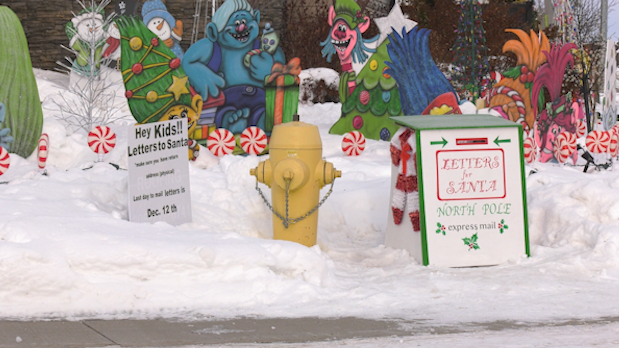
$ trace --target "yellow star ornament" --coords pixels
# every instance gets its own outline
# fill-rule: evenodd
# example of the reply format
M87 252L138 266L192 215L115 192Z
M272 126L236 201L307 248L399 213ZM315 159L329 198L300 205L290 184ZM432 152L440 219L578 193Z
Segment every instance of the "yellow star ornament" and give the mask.
M189 94L190 92L187 87L188 80L187 76L180 78L176 76L172 75L173 81L171 85L166 91L172 93L174 97L175 101L178 101L183 94Z

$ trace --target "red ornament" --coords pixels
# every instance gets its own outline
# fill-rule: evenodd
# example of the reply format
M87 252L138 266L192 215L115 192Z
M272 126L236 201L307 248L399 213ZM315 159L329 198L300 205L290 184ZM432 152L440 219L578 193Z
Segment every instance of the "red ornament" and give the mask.
M131 90L127 90L125 94L125 96L128 100L129 99L133 97L133 91Z
M152 39L151 40L151 45L156 47L159 46L159 40L158 38L154 38Z
M175 58L170 61L169 66L172 69L178 69L176 68L180 67L181 62L179 58Z
M141 63L135 63L132 67L132 69L131 69L134 74L138 75L143 71L143 67Z

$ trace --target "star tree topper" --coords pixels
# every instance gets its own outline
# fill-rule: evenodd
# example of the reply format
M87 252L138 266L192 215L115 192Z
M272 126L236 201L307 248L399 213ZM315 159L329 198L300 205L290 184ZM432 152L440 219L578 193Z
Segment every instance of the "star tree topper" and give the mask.
M403 27L408 32L418 24L416 22L405 17L401 9L400 5L396 2L392 9L387 17L373 19L378 27L380 32L380 36L378 41L378 45L383 42L394 29L395 29L400 35Z

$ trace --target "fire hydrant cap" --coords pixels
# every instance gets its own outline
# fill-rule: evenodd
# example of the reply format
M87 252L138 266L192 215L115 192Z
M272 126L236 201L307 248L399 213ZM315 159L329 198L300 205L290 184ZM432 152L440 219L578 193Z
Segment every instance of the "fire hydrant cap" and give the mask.
M289 122L274 126L269 146L270 149L322 149L322 144L319 132L317 126L301 122Z

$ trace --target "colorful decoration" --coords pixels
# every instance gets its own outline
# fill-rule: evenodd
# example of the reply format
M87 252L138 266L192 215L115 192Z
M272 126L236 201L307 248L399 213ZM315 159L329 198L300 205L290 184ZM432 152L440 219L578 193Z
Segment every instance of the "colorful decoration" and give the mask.
M611 133L610 137L609 152L612 158L616 158L618 156L619 152L619 134L616 132L609 132Z
M480 97L483 89L482 80L489 74L488 49L486 45L485 32L483 27L482 10L482 4L477 0L464 0L460 2L460 16L457 24L456 37L456 41L453 46L454 56L453 60L454 72L452 81L460 91L460 97L473 101Z
M206 27L206 38L198 41L188 49L182 61L183 68L189 77L189 81L195 92L205 100L205 107L217 108L203 111L203 118L213 114L213 128L226 128L237 136L248 127L255 126L266 131L265 100L264 82L266 76L270 74L275 63L285 64L285 57L281 48L274 45L275 49L263 47L259 35L260 12L252 7L246 0L226 0L218 9ZM248 68L244 63L245 56L251 51L262 48L265 49L250 56L250 64ZM212 98L221 101L214 106L210 106ZM200 120L201 125L206 124Z
M219 128L211 132L207 140L207 146L209 150L216 156L221 157L225 155L232 154L235 148L236 144L234 135L228 130L223 128Z
M610 137L609 132L605 131L598 130L594 130L589 133L586 138L586 146L589 151L593 153L605 153L609 151L610 145Z
M4 147L0 147L0 175L2 175L9 169L10 165L10 157L9 153Z
M73 62L72 68L77 72L84 75L89 75L92 68L95 74L98 74L99 64L103 55L103 48L106 38L106 32L105 7L110 1L106 0L90 8L85 8L76 15L71 21L66 24L65 29L67 35L69 39L69 46L78 53L77 57ZM95 67L91 67L91 63L95 63Z
M541 112L537 118L535 137L537 144L540 149L540 162L547 162L553 158L553 145L556 136L564 131L572 133L576 133L577 127L577 116L572 110L572 101L571 92L566 95L561 95L561 88L565 71L568 64L573 65L573 58L570 50L576 48L576 45L570 43L563 45L553 45L552 49L543 52L547 59L547 64L542 65L537 71L533 84L531 93L532 105L533 110L538 110L539 104L544 105L542 88L546 87L549 93L551 100L545 104L547 106Z
M327 21L331 29L326 40L320 43L322 47L322 55L330 63L334 54L338 56L343 72L340 78L339 93L342 106L342 116L330 130L330 133L342 135L354 130L360 131L366 138L388 140L398 128L388 117L399 115L401 110L395 80L383 72L387 69L385 61L389 59L386 47L388 40L384 40L392 29L385 27L385 23L381 22L385 30L382 43L379 42L380 35L369 39L362 38L362 34L366 32L370 25L370 18L363 13L368 1L357 3L351 0L337 0L329 9L329 13ZM378 46L376 49L367 46L376 42ZM353 70L356 62L359 71ZM368 53L373 55L368 58Z
M405 114L410 115L420 115L432 102L433 106L428 112L441 113L459 113L457 99L450 84L434 63L429 52L428 39L429 31L415 29L416 23L405 18L398 4L394 5L388 17L375 20L381 32L378 38L366 40L360 36L367 28L369 18L362 16L363 8L351 1L336 1L335 5L331 7L328 21L331 26L330 36L322 43L324 56L330 61L331 55L337 52L344 72L340 78L340 97L342 104L342 116L329 131L333 134L345 134L354 130L361 132L366 138L380 140L389 140L399 127L388 117ZM351 8L359 13L359 19L352 24L346 21L346 13L353 12ZM359 72L354 71L352 63L368 61ZM365 44L376 41L377 49L365 49ZM453 98L446 97L446 93L453 93ZM369 58L363 51L373 53Z
M555 140L553 147L554 158L555 157L559 163L565 163L570 156L576 151L576 139L573 133L562 132Z
M391 204L391 208L393 213L394 223L397 225L401 224L405 209L409 209L410 212L409 217L415 232L420 232L419 197L417 182L416 149L414 133L409 127L401 127L394 135L392 139L390 148L392 164L398 167L398 176Z
M602 109L601 113L602 117L602 123L605 130L610 130L617 122L617 115L618 111L616 105L616 76L617 70L615 41L609 39L607 43L605 64L604 85L603 90L604 94L602 100Z
M96 126L88 135L87 141L89 146L92 151L99 155L99 161L101 162L104 154L106 154L114 148L116 143L116 135L109 127L105 126Z
M536 160L537 156L537 147L533 138L527 136L524 140L523 144L524 152L524 158L526 162L526 163L530 164L534 162Z
M299 88L300 80L298 76L301 73L300 58L293 58L288 64L284 65L277 63L272 66L271 74L265 77L266 101L266 132L270 134L274 125L293 121L293 115L297 113L299 96Z
M38 151L37 155L38 161L38 166L41 170L45 168L48 155L49 147L49 138L47 134L43 133L39 141L38 146Z
M550 50L550 44L545 34L541 31L537 34L531 30L529 36L523 30L515 29L506 29L506 32L511 32L518 36L519 40L509 40L503 47L503 52L511 52L515 54L517 58L517 66L503 73L504 78L494 86L490 93L490 100L489 107L497 111L506 119L522 124L525 132L528 132L533 129L536 117L536 113L531 106L531 90L536 72L541 65L546 62L546 56L541 52Z
M478 244L478 234L476 233L471 236L472 237L467 237L462 239L465 245L468 246L469 250L469 251L474 250L479 250L480 248Z
M19 19L12 10L5 6L0 6L0 106L0 115L4 115L0 129L0 146L24 158L28 157L35 151L42 130L43 120L42 109L35 77L33 71L26 37Z
M111 62L107 65L113 68L117 68L117 62L121 55L120 49L121 39L119 30L117 24L113 22L107 28L107 34L108 36L105 43L103 47L103 57L109 59Z
M342 149L344 153L348 156L358 156L364 151L366 144L365 138L361 132L357 131L352 131L344 135L342 142Z
M180 46L180 41L182 40L183 30L183 23L179 20L177 20L168 12L166 7L161 0L147 0L142 7L142 16L143 22L147 27L151 31L160 38L163 43L174 53L176 57L182 60L184 55L184 52Z
M555 18L554 18L556 26L559 28L559 33L562 38L562 43L577 43L577 28L572 6L570 0L551 0L554 7Z
M180 118L187 118L188 130L188 137L192 140L203 105L201 95L191 95L188 77L183 70L181 62L167 46L140 21L135 18L123 18L116 20L120 31L122 40L121 47L121 69L126 91L125 95L134 118L141 124Z
M188 158L192 161L196 161L197 157L199 156L200 148L196 140L190 139L188 141Z
M390 61L385 62L389 68L386 73L392 75L399 87L400 101L405 115L433 114L461 114L453 88L449 82L435 64L430 54L428 41L430 30L414 28L407 33L403 32L401 37L395 31L390 37L392 41L387 45Z
M258 155L264 152L267 146L268 140L265 132L261 129L255 126L251 126L244 130L241 135L240 139L240 143L241 147L245 153L252 155Z
M584 119L579 119L577 122L576 138L580 138L586 135L587 133L587 129L586 122Z

